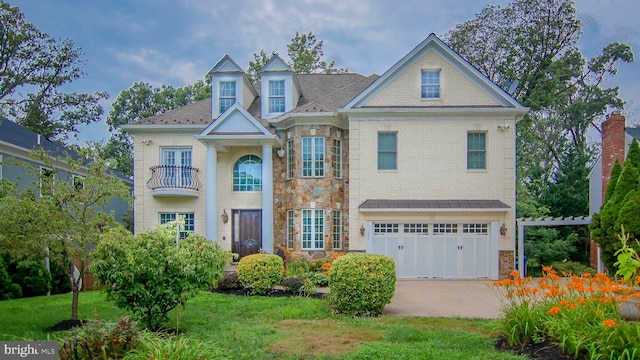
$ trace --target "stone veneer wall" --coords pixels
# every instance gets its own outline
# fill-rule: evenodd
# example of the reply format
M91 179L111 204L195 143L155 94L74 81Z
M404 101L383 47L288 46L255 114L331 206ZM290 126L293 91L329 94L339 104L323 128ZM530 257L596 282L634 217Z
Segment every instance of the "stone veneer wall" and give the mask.
M285 150L288 139L293 139L294 156L294 171L292 179L286 180L286 154L282 158L274 157L273 165L274 179L274 248L286 247L286 214L288 210L294 210L294 246L291 252L311 257L321 257L333 251L332 245L333 233L333 210L342 210L343 247L339 251L349 251L348 222L348 131L328 125L297 125L283 131L283 144ZM325 209L324 236L324 251L302 251L301 246L301 213L303 209ZM325 137L325 176L321 178L301 178L301 165L302 137ZM338 139L342 141L342 178L335 178L333 174L333 139Z
M515 255L514 251L510 250L499 250L499 278L502 279L507 278L511 273L511 272L515 270Z

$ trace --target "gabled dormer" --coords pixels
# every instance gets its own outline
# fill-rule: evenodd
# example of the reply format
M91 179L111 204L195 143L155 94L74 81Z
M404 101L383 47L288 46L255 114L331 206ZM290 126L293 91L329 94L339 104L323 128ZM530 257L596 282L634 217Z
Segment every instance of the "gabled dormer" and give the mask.
M243 69L228 55L226 55L205 75L211 78L212 94L212 118L216 118L236 103L240 104L243 108L247 109L258 95Z
M300 87L296 75L290 67L276 54L267 62L259 72L261 80L261 117L266 119L273 118L290 110L297 106L298 101L301 96Z

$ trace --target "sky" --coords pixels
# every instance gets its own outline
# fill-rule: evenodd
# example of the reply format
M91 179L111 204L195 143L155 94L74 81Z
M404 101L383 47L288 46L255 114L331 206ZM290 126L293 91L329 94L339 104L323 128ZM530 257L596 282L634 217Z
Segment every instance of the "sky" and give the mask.
M245 70L254 53L264 50L268 53L274 50L286 58L286 46L296 32L305 33L312 31L323 43L324 59L335 61L335 65L364 75L381 74L432 33L442 36L457 25L471 18L489 4L506 5L507 0L344 0L246 0L224 1L198 0L59 0L53 1L7 0L9 4L19 7L28 21L53 38L70 38L84 53L86 77L75 81L67 88L71 91L86 92L108 91L110 97L102 102L105 112L102 122L81 127L76 142L107 139L109 134L104 120L118 94L137 82L147 82L154 86L169 85L180 87L202 79L208 70L227 53ZM614 41L630 44L637 55L640 44L640 26L636 23L640 12L640 0L576 0L577 16L586 23L579 46L586 58L599 54L603 47ZM640 58L634 63L618 65L618 74L603 85L607 87L619 86L621 94L627 105L623 113L627 116L628 125L640 123Z

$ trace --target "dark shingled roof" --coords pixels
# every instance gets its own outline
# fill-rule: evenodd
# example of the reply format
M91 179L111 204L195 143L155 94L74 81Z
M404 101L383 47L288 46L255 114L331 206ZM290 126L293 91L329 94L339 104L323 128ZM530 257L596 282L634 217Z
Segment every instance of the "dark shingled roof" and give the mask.
M359 208L362 209L509 209L509 206L498 200L396 200L368 199L361 204Z
M365 76L354 73L347 73L343 74L296 74L302 95L298 100L297 107L289 112L291 113L318 112L333 112L344 106L377 79L378 75ZM157 115L130 123L129 125L208 125L213 121L211 114L212 100L209 98ZM262 120L260 116L260 83L255 83L254 88L259 94L247 111L258 120ZM267 121L260 121L264 126L268 127Z
M640 128L635 128L627 127L626 129L625 127L625 132L631 136L639 140L640 140Z

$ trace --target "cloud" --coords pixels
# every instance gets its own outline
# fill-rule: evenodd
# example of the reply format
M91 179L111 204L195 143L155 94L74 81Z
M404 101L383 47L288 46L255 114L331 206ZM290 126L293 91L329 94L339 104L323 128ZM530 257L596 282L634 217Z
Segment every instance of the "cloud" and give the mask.
M109 51L114 58L115 64L111 67L111 71L121 78L131 78L132 82L143 81L148 82L155 86L163 84L169 85L182 86L203 78L204 73L194 61L180 58L149 48L141 48L127 51L111 49Z

